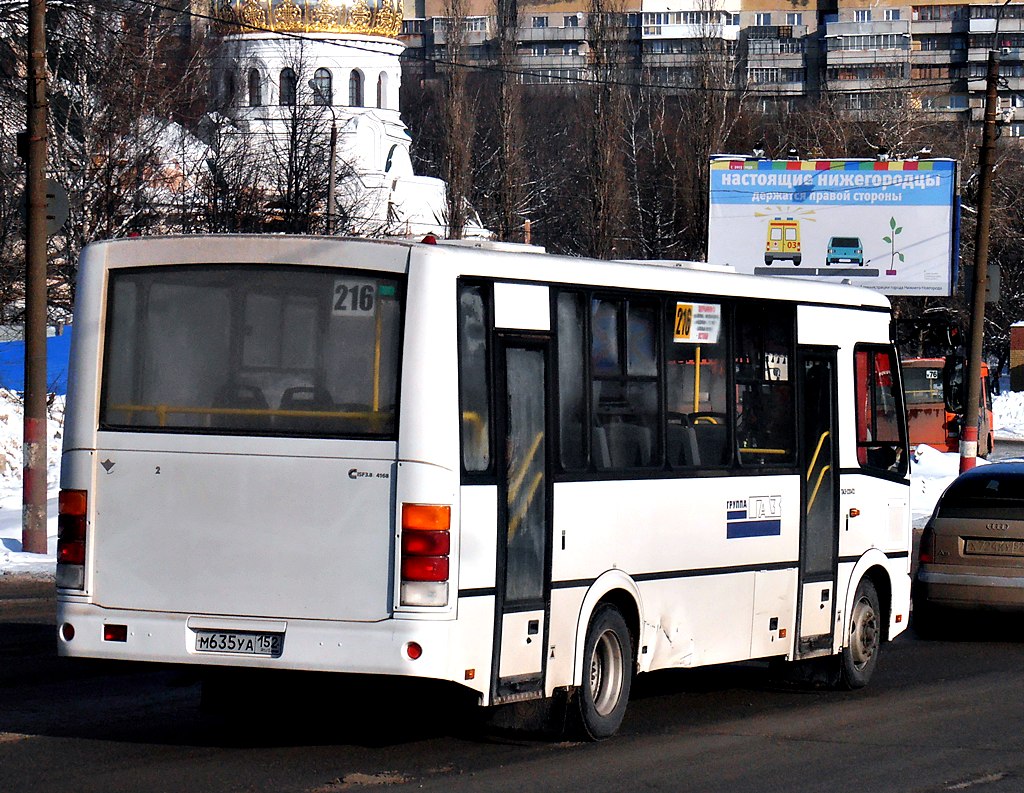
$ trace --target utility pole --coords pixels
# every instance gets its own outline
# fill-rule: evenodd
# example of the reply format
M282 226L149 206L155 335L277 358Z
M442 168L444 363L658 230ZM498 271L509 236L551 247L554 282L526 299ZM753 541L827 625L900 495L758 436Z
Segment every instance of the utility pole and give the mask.
M979 405L981 398L981 369L984 331L992 188L992 176L996 139L996 119L1000 53L997 39L994 47L989 51L982 142L979 157L979 191L976 232L971 319L967 369L967 392L960 444L960 472L975 468L978 446Z
M29 0L28 13L27 114L27 141L25 319L25 360L23 458L23 518L22 545L25 552L43 554L47 552L47 501L46 360L47 279L46 181L47 129L45 0Z

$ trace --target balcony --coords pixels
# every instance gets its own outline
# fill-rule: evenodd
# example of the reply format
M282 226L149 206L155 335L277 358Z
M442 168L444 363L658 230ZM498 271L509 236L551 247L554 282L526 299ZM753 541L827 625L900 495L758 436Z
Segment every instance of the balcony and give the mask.
M941 34L963 33L968 31L969 25L968 20L963 19L961 20L942 20L912 21L911 28L912 32L916 35Z
M967 50L963 49L951 50L915 50L911 51L911 64L918 65L959 64L964 63L968 60L968 55Z
M972 18L969 22L969 27L968 29L970 33L995 33L997 28L997 20L994 18ZM1012 18L1004 17L998 20L998 32L1019 32L1024 30L1024 20L1017 18Z
M831 22L826 25L825 34L828 39L839 37L878 35L904 35L909 37L910 29L910 22L906 20L880 21L865 22Z
M662 39L691 39L714 38L731 41L738 41L740 30L739 26L714 24L683 24L673 25L665 24L663 25L644 25L641 31L643 40Z
M547 27L545 28L520 28L518 32L519 40L522 43L567 42L577 42L586 40L587 27ZM623 40L626 40L626 36L622 36Z

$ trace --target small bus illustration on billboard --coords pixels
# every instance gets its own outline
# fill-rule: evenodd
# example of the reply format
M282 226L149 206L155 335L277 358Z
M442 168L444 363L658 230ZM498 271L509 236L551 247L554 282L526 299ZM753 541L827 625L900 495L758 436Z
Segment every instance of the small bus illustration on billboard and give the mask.
M799 265L802 260L799 221L793 218L775 218L769 222L768 226L764 259L766 265L771 265L774 261L789 260L795 265Z

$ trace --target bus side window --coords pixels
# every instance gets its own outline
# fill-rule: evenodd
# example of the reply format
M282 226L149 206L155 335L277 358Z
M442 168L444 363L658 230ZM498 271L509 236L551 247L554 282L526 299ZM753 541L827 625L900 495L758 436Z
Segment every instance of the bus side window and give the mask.
M584 357L584 312L582 296L578 293L561 292L557 298L557 348L559 439L560 456L562 467L567 470L582 470L587 464L585 438L584 434L586 405Z
M902 419L902 410L899 403L895 356L891 349L865 348L858 347L855 351L855 382L857 449L858 461L862 467L904 475L908 466L903 453L905 442L905 430Z
M488 315L484 290L482 286L460 285L459 292L458 340L459 346L459 393L460 397L462 444L462 463L467 472L486 472L491 466L490 441L488 343Z
M758 306L747 304L738 307L736 314L736 394L735 415L736 443L740 463L744 465L767 465L790 464L794 461L796 412L794 392L790 373L793 361L795 317L792 308L787 306Z
M718 303L704 303L681 297L668 303L665 341L666 421L666 455L671 468L716 467L729 464L731 457L728 443L727 366L726 345L722 331L725 313L728 307ZM701 328L694 326L694 316L705 317Z
M591 348L594 464L599 469L626 470L661 465L658 431L658 411L657 304L652 301L594 298L591 302Z

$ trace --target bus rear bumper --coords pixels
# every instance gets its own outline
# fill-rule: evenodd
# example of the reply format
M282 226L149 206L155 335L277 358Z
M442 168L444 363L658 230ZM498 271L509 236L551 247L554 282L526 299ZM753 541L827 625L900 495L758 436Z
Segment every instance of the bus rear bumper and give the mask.
M480 668L469 667L458 651L460 644L453 635L457 623L449 620L395 619L367 623L292 619L261 619L110 609L82 602L58 601L57 622L58 651L61 656L207 666L263 668L417 677L455 682L485 694L491 673L485 657L480 659Z

